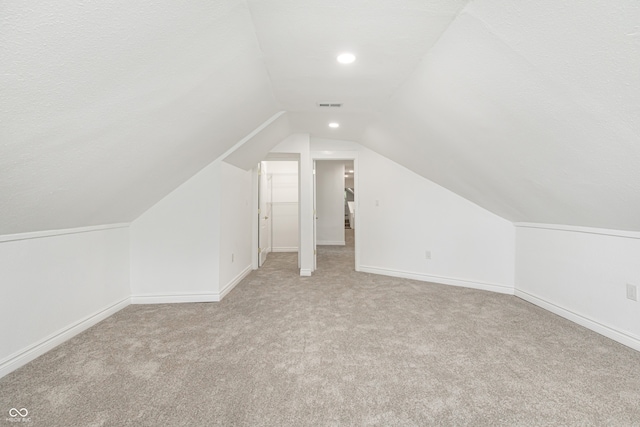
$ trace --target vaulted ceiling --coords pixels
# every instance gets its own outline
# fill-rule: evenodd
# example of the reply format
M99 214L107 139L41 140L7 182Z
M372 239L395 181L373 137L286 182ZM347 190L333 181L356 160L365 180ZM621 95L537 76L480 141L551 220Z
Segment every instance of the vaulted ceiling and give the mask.
M0 234L131 221L169 192L269 120L280 127L278 133L266 127L259 146L266 149L281 132L307 132L317 136L355 140L509 220L567 224L640 231L640 3L634 0L553 1L519 2L500 0L293 0L124 1L96 2L46 0L31 4L15 0L0 3ZM334 60L341 51L354 51L358 60L347 67ZM324 101L344 103L341 110L326 112L315 104ZM328 129L330 119L340 121L340 129Z

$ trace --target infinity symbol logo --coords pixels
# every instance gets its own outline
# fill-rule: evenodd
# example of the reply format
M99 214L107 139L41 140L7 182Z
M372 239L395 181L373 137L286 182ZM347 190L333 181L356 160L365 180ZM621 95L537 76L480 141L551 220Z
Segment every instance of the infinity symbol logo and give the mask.
M18 409L14 408L11 408L9 411L9 415L12 417L21 417L23 418L27 416L28 414L28 410L25 408Z

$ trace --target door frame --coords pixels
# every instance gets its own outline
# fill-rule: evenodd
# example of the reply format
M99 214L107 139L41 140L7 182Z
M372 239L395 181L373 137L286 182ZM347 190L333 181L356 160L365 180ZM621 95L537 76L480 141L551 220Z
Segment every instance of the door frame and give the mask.
M316 254L316 248L315 217L316 199L315 176L315 171L316 161L325 160L348 161L353 161L354 165L354 203L356 207L355 212L355 220L354 239L355 271L361 271L360 266L360 228L359 224L363 224L360 220L359 185L359 170L358 151L311 151L310 156L313 163L313 177L314 181L312 199L313 197L314 221L314 233L313 237L314 257L314 269L317 265Z
M272 235L272 180L268 170L265 168L264 161L257 164L258 176L257 182L258 190L258 208L257 212L258 220L258 249L257 253L258 257L258 267L262 266L266 260L268 253L272 251L273 240ZM266 200L262 200L262 195L265 195ZM266 182L266 188L262 188ZM265 228L263 236L263 225Z
M259 172L259 164L264 161L295 161L298 165L298 235L299 233L297 259L299 269L301 265L301 200L301 175L301 159L299 153L268 153L252 170L252 188L253 192L252 203L253 212L254 212L252 223L252 268L256 271L260 266L259 260L260 254L259 242L260 224L259 214L255 214L259 211L259 181L260 177ZM271 245L273 242L273 238L271 235Z

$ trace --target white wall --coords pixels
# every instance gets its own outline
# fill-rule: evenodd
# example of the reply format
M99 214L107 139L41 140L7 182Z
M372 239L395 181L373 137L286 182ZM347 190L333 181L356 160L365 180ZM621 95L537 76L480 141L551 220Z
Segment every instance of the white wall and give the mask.
M626 298L626 283L640 285L640 234L596 229L529 224L517 227L516 266L516 295L640 351L640 303Z
M299 193L300 215L299 257L300 261L300 274L303 276L310 276L314 269L313 240L313 210L312 163L310 153L310 138L308 134L293 134L287 138L271 150L270 154L285 154L294 153L299 155L299 167L300 179L299 183L300 189Z
M298 161L268 161L268 173L271 179L272 187L271 213L272 217L272 250L275 252L297 252L299 243L299 223L298 218L299 212L298 193L299 189L298 176Z
M131 277L132 303L220 301L251 269L252 222L252 173L218 160L209 165L146 212L131 224Z
M205 168L143 214L131 224L131 277L132 303L147 303L189 301L215 301L219 299L219 282L220 202L221 198L220 181L221 161L217 160Z
M314 138L311 144L312 154L321 153L326 159L330 154L337 159L344 158L342 152L357 152L355 186L358 199L356 237L356 268L361 271L508 293L514 293L515 229L512 223L492 213L416 174L388 159L356 143ZM431 259L426 259L426 251L430 251Z
M360 212L358 227L362 237L361 262L363 271L384 272L420 279L513 293L514 275L515 229L511 223L393 162L367 149L361 149L358 169ZM427 259L425 251L430 251L431 259Z
M246 171L226 163L221 163L221 172L220 228L219 293L221 298L252 270L252 253L251 249L252 241L252 182L253 176L252 171Z
M127 227L115 228L93 227L88 230L67 230L60 232L73 234L55 234L45 237L35 237L33 232L23 240L7 240L7 236L2 236L0 243L0 263L2 295L0 301L0 377L26 363L129 304L129 231Z
M344 199L345 177L344 161L317 160L316 165L316 243L319 245L345 245L345 203Z

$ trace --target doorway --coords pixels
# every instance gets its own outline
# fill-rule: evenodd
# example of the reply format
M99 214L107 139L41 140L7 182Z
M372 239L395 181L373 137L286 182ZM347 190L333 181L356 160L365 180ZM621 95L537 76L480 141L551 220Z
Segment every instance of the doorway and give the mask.
M299 263L299 207L299 165L297 160L276 159L272 160L268 159L261 162L258 167L258 267L262 267L272 253L296 253L294 257L278 256L280 263L285 258L293 260L294 266Z
M342 257L346 263L350 264L352 269L356 270L355 255L355 168L353 159L342 160L316 159L314 163L314 237L315 269L322 268L322 260L332 256L335 262L336 257Z
M272 179L268 173L268 165L265 161L258 164L258 222L259 226L258 237L258 267L262 267L265 262L268 255L272 248Z

